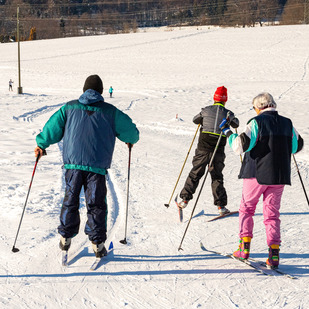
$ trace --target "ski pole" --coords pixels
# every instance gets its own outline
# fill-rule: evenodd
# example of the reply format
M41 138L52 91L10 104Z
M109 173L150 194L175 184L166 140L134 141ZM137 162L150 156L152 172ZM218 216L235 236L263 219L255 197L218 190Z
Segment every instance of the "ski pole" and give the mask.
M30 191L34 176L35 172L40 156L39 154L36 159L35 165L33 171L32 176L29 187L26 199L23 210L21 218L19 224L17 232L15 239L14 244L12 248L12 252L17 253L15 252L19 252L19 249L15 247L17 239L20 229L21 225L25 210L26 206Z
M240 153L240 158L242 164L243 162L242 155ZM236 127L235 130L236 134L238 134L237 129Z
M297 172L299 176L302 187L307 201L309 207L309 200L304 186L301 175L299 170L298 165L295 158L294 153L293 156L294 161L297 171Z
M125 230L125 236L123 240L120 240L120 243L125 244L127 244L126 237L127 233L127 229L128 213L129 194L129 190L130 174L131 156L131 154L132 144L128 144L129 146L129 155L128 168L128 172L127 189L127 194L126 209L126 213Z
M167 204L163 204L168 208L173 196L178 183L183 170L185 165L190 152L195 139L198 131L200 127L200 124L199 124L196 131L192 141L186 157L182 167L174 188L169 201Z
M208 165L208 169L207 170L202 184L198 195L194 206L189 220L187 225L183 236L179 246L178 251L181 250L183 250L181 246L185 237L186 234L192 218L196 207L200 196L204 185L210 168L212 164L216 153L220 142L222 137L223 132L221 131L219 138L217 143L210 161Z

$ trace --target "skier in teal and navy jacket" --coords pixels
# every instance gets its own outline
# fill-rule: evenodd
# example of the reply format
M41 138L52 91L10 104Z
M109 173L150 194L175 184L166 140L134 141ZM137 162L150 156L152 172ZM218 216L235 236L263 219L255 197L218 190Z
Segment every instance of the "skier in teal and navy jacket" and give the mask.
M67 251L71 244L71 239L78 234L80 224L79 209L79 197L82 187L84 188L87 210L87 220L85 231L93 245L94 253L99 257L103 256L106 251L104 244L106 240L106 219L107 215L106 192L106 181L105 176L111 164L116 138L126 143L131 147L139 140L139 132L130 117L112 105L105 102L102 96L103 86L101 78L97 75L91 75L86 79L82 94L78 100L70 101L53 114L44 127L42 132L36 136L37 147L35 149L35 155L41 157L49 146L63 140L63 160L66 171L65 175L66 185L65 195L60 216L60 225L57 229L61 236L60 248Z

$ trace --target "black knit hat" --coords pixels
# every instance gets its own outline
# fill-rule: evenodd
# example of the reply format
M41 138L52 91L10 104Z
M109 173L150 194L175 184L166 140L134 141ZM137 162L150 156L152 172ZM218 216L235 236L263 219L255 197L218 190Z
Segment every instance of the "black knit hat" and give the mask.
M103 83L101 79L98 75L92 75L86 78L85 82L83 89L83 93L84 92L89 89L92 89L102 94L103 90Z

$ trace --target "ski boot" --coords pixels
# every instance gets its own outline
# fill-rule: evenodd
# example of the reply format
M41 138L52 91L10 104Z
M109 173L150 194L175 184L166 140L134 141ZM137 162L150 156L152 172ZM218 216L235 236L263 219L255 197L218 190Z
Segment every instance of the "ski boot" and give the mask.
M92 243L93 250L95 254L96 257L99 258L100 258L106 255L107 253L107 251L104 245L104 242L102 242L98 244Z
M177 204L179 208L184 209L186 207L187 207L189 201L183 199L182 201Z
M250 249L251 237L242 237L239 242L240 242L238 250L233 253L233 256L239 259L243 259L241 260L248 259L249 257Z
M267 268L273 269L277 269L279 265L279 254L280 248L279 250L279 245L274 244L269 247L269 256L267 260L266 261Z
M68 251L71 245L71 238L64 238L62 235L59 243L59 245L60 249L64 251Z
M218 206L218 210L220 215L222 215L230 213L230 211L224 206Z

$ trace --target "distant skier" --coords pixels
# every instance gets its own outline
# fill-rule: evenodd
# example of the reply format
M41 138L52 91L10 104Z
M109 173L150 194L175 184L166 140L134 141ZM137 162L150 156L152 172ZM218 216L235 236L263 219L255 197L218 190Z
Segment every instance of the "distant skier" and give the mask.
M286 184L291 185L290 175L291 173L291 153L295 153L301 150L303 146L303 140L294 127L291 120L279 115L276 109L276 104L272 96L268 93L261 93L253 99L253 106L257 114L257 116L249 120L244 132L239 135L233 134L229 128L228 124L225 119L220 125L224 133L228 138L229 146L238 154L245 153L239 177L243 179L243 183L242 198L239 210L239 230L240 244L238 250L233 253L234 256L241 259L248 259L249 257L251 240L253 236L253 218L257 204L261 195L263 195L263 208L264 222L266 230L267 242L269 249L269 255L266 262L269 268L277 268L279 264L279 246L281 242L279 213L282 194Z
M9 91L13 91L13 88L12 87L14 82L10 79L9 82Z
M218 140L219 136L221 132L219 126L222 120L226 117L229 111L233 120L231 124L235 129L239 126L239 122L232 112L225 108L228 97L226 88L223 86L216 89L214 96L214 104L202 108L201 112L192 119L195 124L201 124L201 128L199 138L198 145L192 162L193 166L188 176L184 186L180 194L182 200L178 205L179 207L184 208L188 205L188 202L192 199L201 178L204 175L206 168L210 161ZM226 137L223 135L214 158L213 163L209 170L211 176L212 182L211 184L214 203L218 208L219 214L225 214L231 212L225 207L227 204L227 196L223 181L223 172L225 156L224 150L226 143Z
M97 257L101 257L106 253L105 242L107 229L106 225L107 211L106 196L107 192L105 176L112 160L116 137L130 146L139 140L139 132L130 117L112 105L105 102L101 95L103 91L103 84L101 78L97 75L91 75L86 79L83 89L83 93L78 100L70 101L53 114L44 127L42 132L36 136L37 147L35 149L35 156L42 156L45 150L51 145L63 140L63 157L65 172L66 189L60 216L60 225L57 230L61 236L60 243L60 249L67 251L70 247L72 238L78 234L80 222L79 209L79 197L83 186L85 195L88 219L85 228L85 232L92 243L93 249Z
M112 98L113 92L113 88L111 85L109 89L110 98Z

